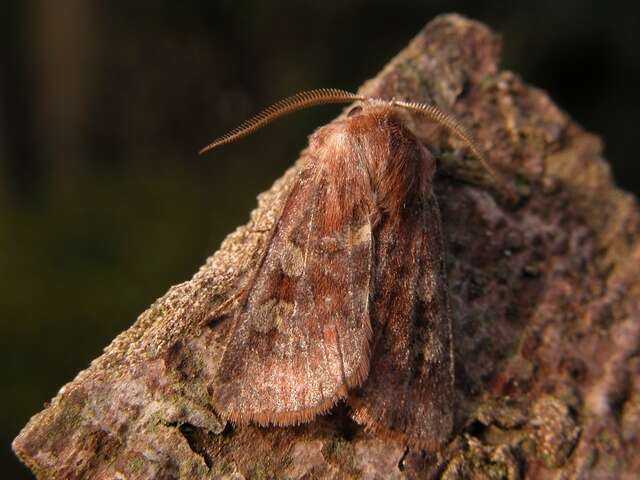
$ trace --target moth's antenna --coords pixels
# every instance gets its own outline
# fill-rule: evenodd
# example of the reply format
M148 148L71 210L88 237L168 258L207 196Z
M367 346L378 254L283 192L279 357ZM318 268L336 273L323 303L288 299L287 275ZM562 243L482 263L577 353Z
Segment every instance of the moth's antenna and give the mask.
M220 137L199 151L202 154L219 146L230 143L248 135L277 119L287 114L313 106L325 104L342 103L348 103L357 100L362 100L365 98L352 93L338 89L315 89L317 90L304 91L279 101L256 115L240 124L239 126Z
M326 89L322 88L301 92L277 102L251 118L242 122L239 126L218 138L199 151L200 154L242 138L283 116L309 107L326 104L347 103L357 100L378 102L385 103L401 107L423 115L444 127L451 133L463 141L486 170L505 190L508 196L514 197L514 193L507 187L508 183L503 178L491 165L469 131L454 117L434 106L417 102L409 102L394 100L390 102L380 99L361 96L341 89Z
M416 102L407 102L395 100L394 104L410 110L424 115L431 120L443 126L451 133L460 139L466 144L473 154L481 163L488 173L499 183L506 187L506 183L502 176L497 173L488 161L482 150L478 145L469 131L457 119L443 111L434 105L429 105Z

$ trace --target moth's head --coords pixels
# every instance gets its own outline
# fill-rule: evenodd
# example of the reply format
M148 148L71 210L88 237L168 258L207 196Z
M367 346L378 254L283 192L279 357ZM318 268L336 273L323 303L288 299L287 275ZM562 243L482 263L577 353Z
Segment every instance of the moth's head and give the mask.
M400 105L395 100L385 100L374 98L365 98L358 101L351 106L338 121L356 126L377 122L383 128L390 126L399 125L408 126L413 124L412 117L415 113Z
M375 98L362 97L356 102L346 111L345 116L347 118L357 119L357 118L369 115L385 115L390 113L393 109L393 101L389 101Z
M377 130L384 130L393 125L399 125L404 123L399 114L400 114L390 101L364 98L357 101L352 105L336 120L318 129L316 133L324 131L333 133L342 132L348 135L358 136L366 132L371 132ZM313 134L312 140L317 135Z
M402 116L409 115L420 115L444 127L451 133L462 140L490 174L504 186L504 182L487 161L482 151L464 126L454 117L446 113L433 105L397 100L385 100L367 97L336 89L319 89L299 93L278 102L248 120L202 149L199 153L204 153L217 147L234 141L250 134L262 127L287 114L313 106L334 103L349 103L356 102L339 122L345 122L351 128L356 128L370 126L377 121L388 119L402 123Z
M384 100L376 98L362 98L349 107L346 111L341 120L345 122L350 122L356 125L371 118L376 119L381 123L388 119L392 119L400 123L407 125L411 123L409 120L412 114L410 110L400 105L394 100Z

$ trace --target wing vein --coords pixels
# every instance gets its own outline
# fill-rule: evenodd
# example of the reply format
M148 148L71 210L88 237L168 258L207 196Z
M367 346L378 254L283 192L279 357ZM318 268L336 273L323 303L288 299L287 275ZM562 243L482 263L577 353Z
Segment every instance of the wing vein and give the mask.
M261 255L259 263L248 284L251 285L251 288L247 288L243 299L239 301L237 309L233 317L233 322L228 332L219 358L218 369L213 377L218 379L220 366L224 365L225 363L229 347L233 340L238 328L241 318L257 279L262 271L266 259L270 251L272 243L277 234L282 214L289 201L297 183L296 181L286 194L272 227L268 238L265 242L264 250ZM241 391L244 393L244 386ZM300 177L298 172L298 182Z

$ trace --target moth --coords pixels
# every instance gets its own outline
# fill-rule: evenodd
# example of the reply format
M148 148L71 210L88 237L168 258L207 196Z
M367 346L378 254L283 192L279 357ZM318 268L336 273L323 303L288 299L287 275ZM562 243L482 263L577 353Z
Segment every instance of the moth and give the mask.
M432 186L436 163L433 154L409 131L407 115L422 115L459 137L492 175L496 176L469 132L456 119L430 104L368 98L337 89L321 89L299 93L270 107L202 149L202 153L244 137L283 115L315 105L356 102L342 118L312 133L304 161L281 206L260 261L224 321L231 322L211 387L213 407L222 417L239 424L290 425L308 421L330 409L338 401L345 398L356 421L375 432L397 438L410 445L435 451L450 439L454 423L454 363L441 217Z

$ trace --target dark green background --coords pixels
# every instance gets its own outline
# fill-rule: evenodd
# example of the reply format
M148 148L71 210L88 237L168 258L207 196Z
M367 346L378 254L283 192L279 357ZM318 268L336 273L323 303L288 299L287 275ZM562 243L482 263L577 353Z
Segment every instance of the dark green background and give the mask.
M504 35L504 65L545 90L585 128L600 133L607 142L606 153L621 186L640 192L640 163L637 159L638 121L640 117L640 43L634 30L638 25L638 6L631 11L614 2L560 1L516 2L451 1L409 2L334 2L190 1L5 0L0 7L0 363L2 370L0 473L5 478L30 478L10 452L9 443L28 419L151 303L174 284L188 279L228 232L246 221L258 195L292 163L312 130L338 113L339 107L323 107L280 122L249 139L203 158L195 155L198 148L259 109L299 90L321 87L353 89L373 75L438 13L457 11L482 20Z

